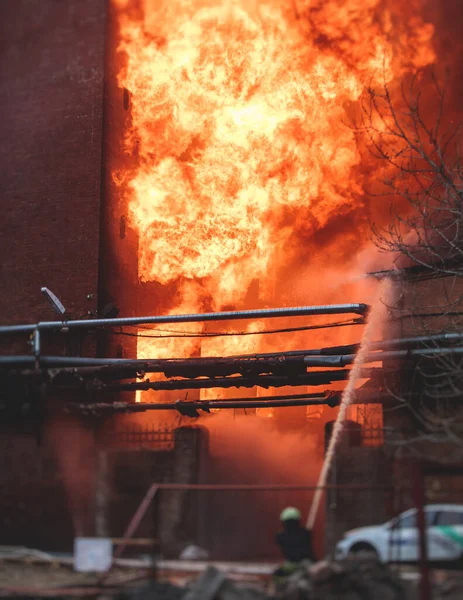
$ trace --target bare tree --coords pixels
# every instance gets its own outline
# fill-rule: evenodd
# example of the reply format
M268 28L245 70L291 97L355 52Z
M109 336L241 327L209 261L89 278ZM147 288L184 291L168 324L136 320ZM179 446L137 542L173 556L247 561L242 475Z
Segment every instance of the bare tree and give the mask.
M393 93L385 83L380 90L372 87L366 89L361 120L357 125L357 131L377 161L382 174L374 195L391 198L391 217L387 227L372 225L374 241L381 251L393 254L396 268L378 275L394 277L399 292L397 305L391 308L391 316L399 336L423 336L420 346L429 348L430 354L415 361L404 361L399 385L391 383L391 392L408 412L413 425L409 433L394 441L415 449L432 447L430 442L450 444L457 453L463 453L463 403L458 407L463 397L463 175L461 147L462 124L455 124L450 115L444 89L434 75L426 82L415 77L407 86Z
M381 249L395 252L397 256L436 274L463 277L463 181L462 158L460 150L461 124L456 126L451 119L445 119L445 95L436 78L432 76L432 86L435 108L427 111L422 106L422 92L418 91L417 79L413 78L407 90L403 87L398 102L393 100L387 84L379 91L371 87L366 90L361 130L367 137L371 153L383 163L385 176L382 180L383 193L395 196L396 202L392 220L386 229L374 227L377 244Z

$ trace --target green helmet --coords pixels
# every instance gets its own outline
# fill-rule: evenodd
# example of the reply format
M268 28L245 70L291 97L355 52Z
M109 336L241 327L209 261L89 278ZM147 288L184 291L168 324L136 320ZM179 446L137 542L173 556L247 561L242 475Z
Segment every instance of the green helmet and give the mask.
M287 507L282 511L280 515L280 519L282 522L290 520L299 520L301 519L301 515L300 511L296 508L294 507Z

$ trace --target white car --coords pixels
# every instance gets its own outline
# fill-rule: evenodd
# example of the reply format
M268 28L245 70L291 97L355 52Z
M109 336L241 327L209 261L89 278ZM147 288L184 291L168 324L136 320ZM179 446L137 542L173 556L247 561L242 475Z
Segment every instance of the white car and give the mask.
M381 525L359 528L346 532L342 540L336 545L335 554L335 559L342 559L351 554L364 551L374 553L381 562L417 562L420 557L420 548L419 531L417 527L417 509L411 509L402 513L397 517ZM427 544L428 560L433 561L456 561L463 558L463 505L457 504L434 504L425 506L425 516L427 527Z

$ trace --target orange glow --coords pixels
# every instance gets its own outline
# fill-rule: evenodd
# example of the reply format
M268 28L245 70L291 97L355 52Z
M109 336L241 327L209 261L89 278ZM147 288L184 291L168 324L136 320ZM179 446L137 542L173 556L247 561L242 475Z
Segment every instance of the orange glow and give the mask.
M303 282L294 265L309 251L314 236L328 229L337 218L366 210L363 189L365 170L354 133L348 124L366 84L398 81L405 73L433 63L432 26L421 19L419 1L341 0L142 0L134 8L131 2L117 0L120 46L125 63L119 74L119 86L130 91L131 127L126 131L125 148L137 166L126 173L113 173L128 195L130 223L139 236L139 281L177 284L179 301L173 302L171 312L198 312L206 305L214 311L226 306L243 307L252 281L259 280L258 299L261 305L294 304L282 283L282 269L287 269L295 289ZM198 351L198 340L139 340L138 356L177 356ZM202 355L251 352L259 348L259 336L244 338L215 339L202 344ZM347 232L336 231L359 250L369 241L364 225ZM344 262L341 278L351 266L338 245L338 263ZM310 298L331 302L329 293L322 299L317 288ZM200 332L201 325L179 327Z

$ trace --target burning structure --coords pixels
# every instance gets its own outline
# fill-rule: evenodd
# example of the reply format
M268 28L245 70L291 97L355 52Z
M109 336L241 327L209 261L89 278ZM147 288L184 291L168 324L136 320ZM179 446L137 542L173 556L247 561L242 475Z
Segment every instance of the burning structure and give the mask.
M376 281L364 273L392 266L370 242L371 221L381 230L391 223L390 202L377 199L391 173L391 164L369 153L371 137L364 125L366 89L385 90L395 102L403 82L416 77L425 89L431 67L456 63L448 51L450 7L431 2L292 2L203 1L179 2L115 0L43 7L32 16L23 5L6 3L1 9L16 17L5 42L6 81L3 104L10 114L2 147L9 170L5 180L8 219L2 237L6 247L3 317L4 443L11 443L11 490L19 497L16 456L35 456L33 441L12 433L33 421L44 434L42 454L31 460L37 488L47 459L55 467L60 454L76 532L119 535L113 524L124 521L152 480L194 483L314 483L323 458L323 425L332 423L357 350L367 306L375 297ZM364 431L359 447L344 453L334 474L338 483L365 483L365 472L374 472L377 482L392 475L381 447L384 430L393 422L382 411L398 398L389 386L394 360L411 359L405 374L415 373L415 356L423 357L426 350L410 330L390 331L390 338L372 347L349 419ZM203 527L193 531L184 516L192 498L176 495L164 538L180 530L214 545L211 532L245 514L227 501L198 500ZM57 293L73 316L50 325L37 293L44 284ZM26 506L5 524L5 538L15 542L31 524ZM276 326L267 307L326 306L318 311L281 312ZM390 127L390 115L366 111L371 125L381 132ZM228 312L220 327L211 319L180 319L179 315ZM231 313L258 308L262 319L236 323ZM264 511L261 528L264 533L283 499L278 498ZM352 523L337 519L331 538L359 520L350 494ZM347 499L340 494L329 499L330 524ZM411 215L402 195L394 194L395 214ZM293 456L315 463L301 474L298 464L287 467ZM365 519L381 518L385 502L377 502ZM229 406L241 413L235 423L228 414L210 412ZM40 532L29 541L43 546L49 533ZM163 320L129 320L142 315L166 315ZM203 526L211 505L218 516ZM116 313L118 305L122 320L100 321ZM20 331L10 326L22 322L33 323ZM35 354L24 345L30 332ZM39 81L49 96L35 93ZM450 85L451 121L455 89ZM63 405L73 416L57 416ZM302 494L295 500L308 505L309 497ZM201 409L209 414L192 423ZM53 476L52 490L61 486ZM243 555L238 542L234 556Z

